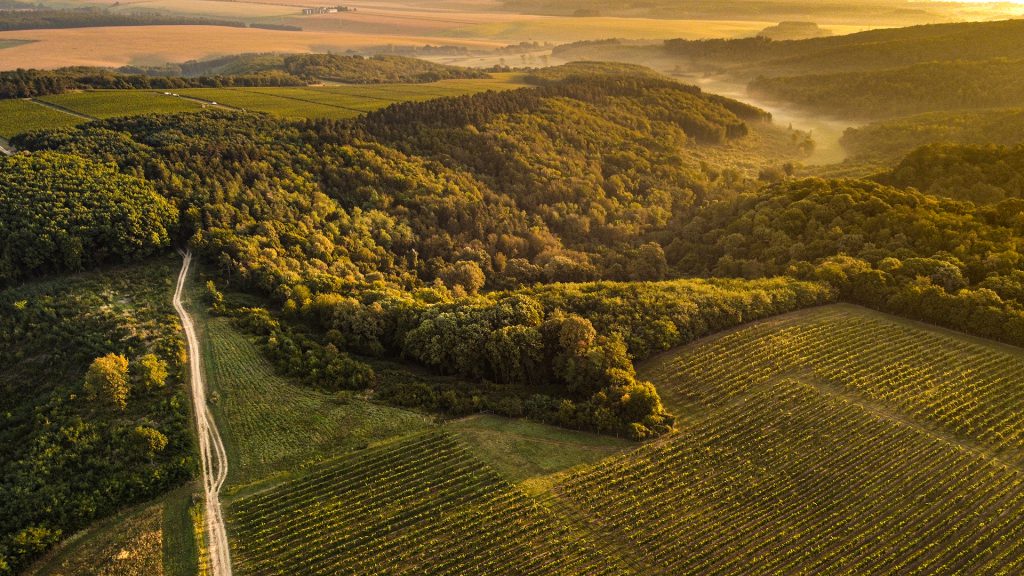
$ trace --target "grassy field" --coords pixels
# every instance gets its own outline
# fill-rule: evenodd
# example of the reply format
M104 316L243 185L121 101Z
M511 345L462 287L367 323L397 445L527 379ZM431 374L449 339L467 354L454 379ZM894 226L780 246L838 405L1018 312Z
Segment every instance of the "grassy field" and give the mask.
M887 574L1020 573L1024 559L1024 476L1017 447L1024 429L1024 393L1019 382L1024 369L1023 351L846 305L837 305L795 313L744 327L662 355L639 367L642 376L654 380L667 404L684 417L679 434L574 474L553 488L553 503L605 541L627 542L633 550L643 551L642 562L665 574Z
M9 138L19 133L37 129L43 129L64 127L82 123L84 119L49 108L29 101L19 100L0 100L0 137Z
M197 572L195 547L188 511L193 499L191 487L186 486L168 494L154 503L131 509L99 522L70 538L25 572L25 576L78 576L84 574L99 576L195 576Z
M473 453L491 466L508 481L516 484L527 493L538 494L544 491L560 476L570 470L594 463L613 454L635 448L636 443L609 437L568 430L523 420L515 420L496 416L480 415L451 422L445 427L468 445Z
M309 475L230 504L228 515L235 571L239 576L279 574L365 575L430 574L629 574L612 556L599 554L595 547L560 523L552 513L509 485L447 433L430 432L352 454L330 462Z
M431 424L432 418L415 413L372 403L360 397L345 393L331 395L298 385L277 374L251 339L234 328L229 319L208 316L197 303L191 306L204 348L204 360L212 406L228 451L231 464L227 492L234 493L249 483L271 476L285 476L301 467L346 451L361 448L375 441L421 429Z

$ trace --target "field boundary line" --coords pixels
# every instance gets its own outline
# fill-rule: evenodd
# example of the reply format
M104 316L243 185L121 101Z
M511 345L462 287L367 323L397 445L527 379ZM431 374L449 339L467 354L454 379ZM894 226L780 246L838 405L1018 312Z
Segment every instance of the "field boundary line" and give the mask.
M556 485L547 498L536 498L538 504L549 511L553 518L574 533L578 538L589 541L595 545L600 553L604 553L606 558L636 574L644 574L661 573L653 568L657 565L653 560L649 560L640 555L627 543L620 541L612 534L605 532L603 524L588 522L583 513L569 498L562 496Z
M25 100L27 100L36 104L49 108L74 116L91 121L101 120L99 118L82 113L60 105L48 102L35 98L30 98Z

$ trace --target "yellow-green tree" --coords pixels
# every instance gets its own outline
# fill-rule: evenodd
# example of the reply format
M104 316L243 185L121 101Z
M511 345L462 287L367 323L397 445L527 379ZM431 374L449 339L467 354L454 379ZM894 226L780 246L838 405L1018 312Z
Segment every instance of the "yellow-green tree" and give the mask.
M85 383L85 389L89 399L103 401L123 410L127 407L127 401L130 393L129 372L129 362L124 356L112 353L95 359L90 366L86 374Z

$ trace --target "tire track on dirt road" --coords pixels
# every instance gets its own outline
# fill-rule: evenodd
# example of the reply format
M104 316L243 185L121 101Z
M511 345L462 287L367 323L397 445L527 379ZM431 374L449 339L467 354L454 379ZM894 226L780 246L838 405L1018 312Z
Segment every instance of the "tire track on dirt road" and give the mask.
M230 552L219 497L219 493L226 479L228 471L228 459L220 435L206 401L206 386L203 378L202 355L192 318L182 303L182 295L192 260L191 252L183 253L183 264L178 278L173 300L173 304L180 317L187 341L189 362L191 392L197 424L206 510L205 520L210 560L210 576L231 576Z

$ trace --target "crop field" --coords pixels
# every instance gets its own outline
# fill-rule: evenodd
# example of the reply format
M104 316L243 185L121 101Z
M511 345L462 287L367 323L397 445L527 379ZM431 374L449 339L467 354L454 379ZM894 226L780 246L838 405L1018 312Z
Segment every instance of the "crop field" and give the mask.
M1016 468L937 437L912 424L899 421L795 379L784 378L726 405L670 439L577 475L556 489L556 499L593 527L641 552L652 573L705 575L720 574L1016 574L1024 562L1024 475Z
M306 574L523 574L619 574L630 573L559 523L553 514L506 483L449 434L431 432L348 455L321 467L315 473L232 503L227 510L236 575Z
M343 393L332 395L298 385L277 374L253 341L235 329L227 318L208 317L193 307L205 347L204 362L215 414L221 424L221 430L231 461L228 490L275 473L291 471L304 464L364 446L369 442L420 429L430 424L431 418L415 413L372 403L356 396Z
M267 52L344 52L350 49L385 49L390 46L420 46L439 43L435 36L403 35L401 31L392 31L386 35L378 33L356 33L346 28L329 31L284 31L214 26L127 26L65 29L0 31L0 41L35 41L31 44L13 45L0 51L0 70L23 68L56 68L66 66L88 66L117 67L127 65L161 65L166 63L205 59L254 51ZM449 39L444 44L486 49L504 46L506 42L497 40ZM233 6L237 3L225 1L224 5Z
M37 129L44 129L64 127L82 123L84 119L28 101L17 99L11 100L0 100L0 137L9 138L17 134Z
M730 402L746 392L792 374L881 407L934 432L994 453L1006 453L1016 462L1021 456L1016 452L1024 435L1024 355L1018 350L942 330L925 329L913 323L852 306L838 305L797 313L747 327L680 353L663 355L644 366L642 376L658 383L664 402L683 413L710 410Z
M87 116L102 118L152 113L172 113L196 111L203 109L201 104L191 100L165 95L161 91L139 90L98 90L94 91L77 92L40 97L39 99Z
M176 93L203 100L245 110L266 112L286 117L343 119L357 116L398 102L427 100L436 98L465 95L490 90L505 90L523 87L515 75L502 75L494 79L472 80L449 80L426 84L342 85L314 87L248 88L215 88L183 89Z

